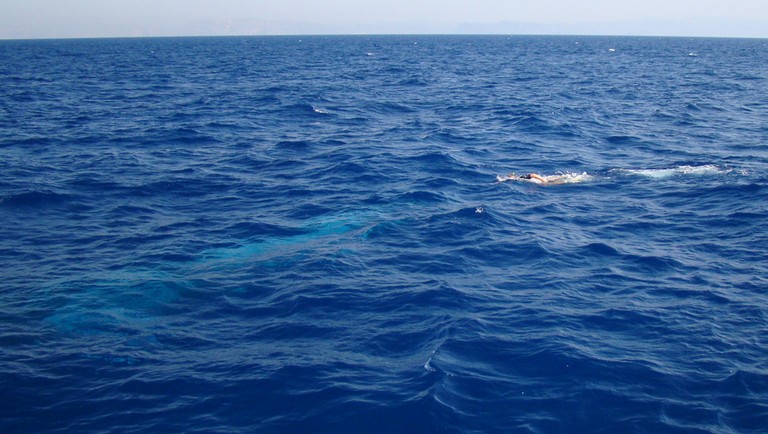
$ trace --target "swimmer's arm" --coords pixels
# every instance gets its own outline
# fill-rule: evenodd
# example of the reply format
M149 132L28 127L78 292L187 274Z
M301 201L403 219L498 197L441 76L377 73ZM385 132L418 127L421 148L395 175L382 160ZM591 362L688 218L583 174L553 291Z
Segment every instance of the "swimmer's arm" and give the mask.
M534 173L532 173L528 175L531 179L535 179L543 183L545 183L549 182L546 178Z

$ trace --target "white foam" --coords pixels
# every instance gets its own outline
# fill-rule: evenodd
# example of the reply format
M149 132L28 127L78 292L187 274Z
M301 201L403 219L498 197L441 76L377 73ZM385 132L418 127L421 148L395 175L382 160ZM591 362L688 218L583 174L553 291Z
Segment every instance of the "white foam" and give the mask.
M683 165L670 168L658 169L614 169L619 172L634 175L638 175L656 179L660 179L683 175L697 175L701 176L706 175L712 175L728 173L730 171L721 168L716 165L701 165L699 166Z
M682 174L699 174L703 175L712 174L718 174L727 173L728 171L721 168L715 165L704 165L700 166L680 166L675 169Z
M560 176L560 182L567 183L579 183L592 181L595 179L594 176L590 175L586 172L580 173L565 173Z

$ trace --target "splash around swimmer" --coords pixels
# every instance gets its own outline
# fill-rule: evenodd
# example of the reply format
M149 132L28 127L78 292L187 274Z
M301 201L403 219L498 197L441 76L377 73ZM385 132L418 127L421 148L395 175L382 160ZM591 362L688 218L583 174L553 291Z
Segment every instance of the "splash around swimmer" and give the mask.
M567 173L560 175L549 175L545 176L537 173L530 173L523 175L519 175L513 172L505 176L499 175L496 176L496 181L500 182L509 181L519 181L530 182L536 184L565 184L579 182L583 182L592 178L585 172L579 174Z

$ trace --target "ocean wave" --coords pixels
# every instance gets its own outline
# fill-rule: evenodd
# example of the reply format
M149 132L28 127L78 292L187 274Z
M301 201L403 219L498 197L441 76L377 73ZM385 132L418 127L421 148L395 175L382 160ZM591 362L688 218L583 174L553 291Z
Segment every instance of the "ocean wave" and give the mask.
M0 76L10 77L0 89L0 130L0 287L1 399L13 404L0 408L0 432L206 431L221 432L508 432L761 432L768 423L765 371L766 325L768 162L763 149L766 91L764 44L755 40L506 36L277 37L0 41ZM527 185L504 173L524 169L560 180L564 185Z
M40 190L38 191L29 191L15 194L11 194L0 196L0 206L20 208L43 208L56 207L73 203L74 198L71 194L59 193L47 190Z

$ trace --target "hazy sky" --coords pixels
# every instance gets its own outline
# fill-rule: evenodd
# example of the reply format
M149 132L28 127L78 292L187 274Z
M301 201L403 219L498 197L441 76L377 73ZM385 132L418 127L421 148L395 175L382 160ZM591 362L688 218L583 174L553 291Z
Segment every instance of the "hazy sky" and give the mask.
M510 33L599 34L768 37L768 0L28 0L0 0L0 38L204 35L260 34L395 33Z

